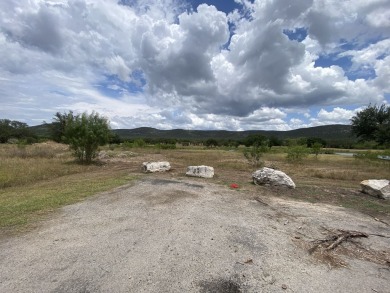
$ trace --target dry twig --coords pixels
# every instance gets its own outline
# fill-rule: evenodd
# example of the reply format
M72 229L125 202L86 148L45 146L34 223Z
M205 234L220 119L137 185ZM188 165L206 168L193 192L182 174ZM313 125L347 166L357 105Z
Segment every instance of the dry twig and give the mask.
M354 231L340 230L336 230L339 232L324 239L320 239L312 241L315 245L311 248L310 247L309 252L310 254L314 252L320 246L325 248L325 250L331 250L335 248L342 243L342 242L347 241L351 238L355 238L362 237L367 238L368 234L362 232Z
M258 202L266 206L269 206L269 204L261 200L260 197L255 197L254 199Z

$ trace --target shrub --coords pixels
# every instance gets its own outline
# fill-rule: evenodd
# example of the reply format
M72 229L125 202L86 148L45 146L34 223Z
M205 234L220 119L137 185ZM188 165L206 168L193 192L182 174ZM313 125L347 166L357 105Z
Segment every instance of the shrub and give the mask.
M133 143L129 141L125 141L121 144L122 148L126 149L129 148L133 148Z
M290 162L294 163L298 163L302 161L303 159L307 157L309 153L308 149L304 146L300 145L295 145L297 146L292 146L288 148L287 153L287 160Z
M136 139L133 143L133 147L135 147L142 148L146 146L146 142L142 139Z
M264 165L264 161L261 159L264 153L266 153L269 149L267 143L262 143L264 144L254 144L251 148L247 149L245 149L243 154L250 164L254 167L261 167Z
M110 129L107 119L94 112L89 115L86 113L79 115L69 115L66 121L64 134L65 142L69 144L75 155L78 160L83 163L91 163L92 159L96 157L97 152L99 145L105 145L109 140Z
M318 155L319 154L320 154L322 148L322 144L318 142L314 142L316 143L312 144L311 149L313 154L314 153L317 159Z

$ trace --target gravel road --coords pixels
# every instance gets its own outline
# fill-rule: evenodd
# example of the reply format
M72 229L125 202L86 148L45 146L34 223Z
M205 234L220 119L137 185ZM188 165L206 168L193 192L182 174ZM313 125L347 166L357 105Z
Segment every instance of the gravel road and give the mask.
M108 192L99 194L85 201L62 208L33 231L18 236L0 239L0 292L263 292L390 292L390 275L389 266L342 255L346 267L335 268L318 260L297 244L296 240L307 241L324 237L324 229L350 229L364 232L390 235L389 227L367 216L337 207L262 197L260 186L256 195L242 190L234 190L199 179L174 179L152 174L130 185ZM390 238L371 236L358 241L371 250L390 251ZM263 202L255 200L253 196L260 196Z

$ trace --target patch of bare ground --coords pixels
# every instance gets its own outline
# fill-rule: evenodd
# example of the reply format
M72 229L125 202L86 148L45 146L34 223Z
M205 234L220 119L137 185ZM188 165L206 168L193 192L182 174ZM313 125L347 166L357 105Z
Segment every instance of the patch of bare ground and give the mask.
M83 202L67 206L55 214L36 230L24 236L0 240L0 291L7 292L173 292L290 292L376 292L386 292L390 278L387 262L390 239L379 235L387 235L389 230L386 225L360 213L331 205L292 201L280 196L269 196L266 188L233 190L209 180L180 177L174 178L171 174L162 173L140 175L139 179L131 186L99 194ZM369 236L340 242L334 249L326 250L339 236L340 231L357 231ZM309 249L323 239L324 247L319 246L311 254ZM275 189L271 192L292 192L284 189Z

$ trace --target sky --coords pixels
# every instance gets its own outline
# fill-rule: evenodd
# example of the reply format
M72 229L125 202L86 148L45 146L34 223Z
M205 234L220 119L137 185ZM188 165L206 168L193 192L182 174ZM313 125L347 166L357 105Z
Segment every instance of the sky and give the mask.
M95 111L109 119L112 128L154 127L160 129L289 130L298 128L332 124L349 124L351 117L370 104L390 104L390 0L253 0L192 0L0 0L0 111L0 119L18 120L32 126L51 121L55 113L72 110L76 113Z

